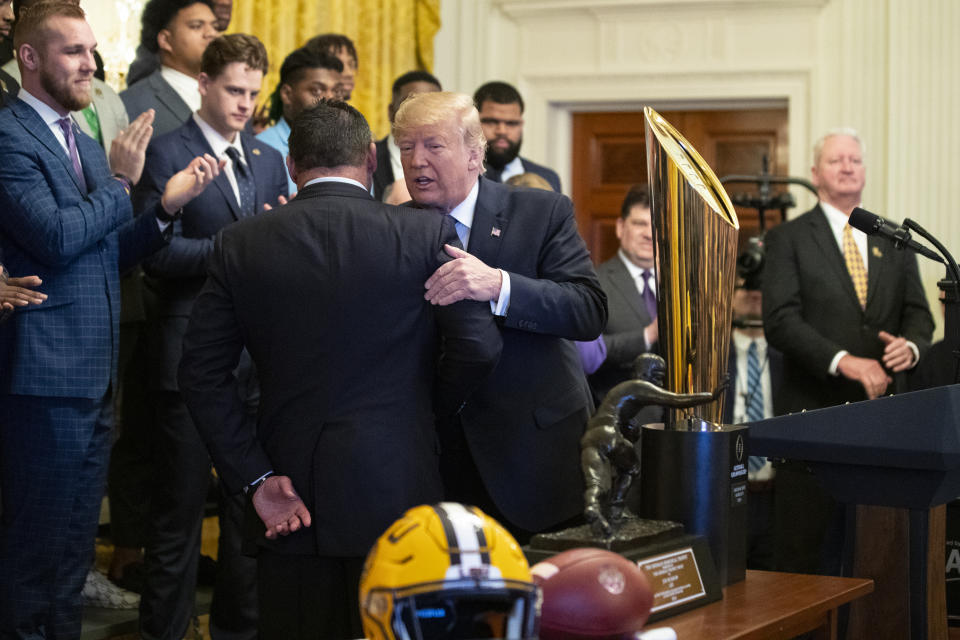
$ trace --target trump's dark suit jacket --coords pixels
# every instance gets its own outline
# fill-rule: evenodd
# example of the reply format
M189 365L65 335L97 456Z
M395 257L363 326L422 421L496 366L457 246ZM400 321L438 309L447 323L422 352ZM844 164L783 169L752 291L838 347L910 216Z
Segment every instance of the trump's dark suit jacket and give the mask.
M868 237L868 292L866 308L861 309L842 254L820 205L800 217L771 229L765 237L766 259L763 276L763 311L765 335L769 343L784 354L784 376L782 392L774 397L776 415L867 399L861 384L855 381L829 375L828 368L836 353L844 349L854 356L882 360L884 345L877 335L880 329L913 341L923 353L929 344L933 328L933 322L919 276L916 259L911 253L897 250L890 241L874 236Z
M280 552L334 556L364 556L380 533L409 507L442 499L433 411L450 416L491 369L503 343L487 304L467 301L441 308L424 301L424 282L447 259L442 244L458 242L452 220L434 212L413 212L377 203L364 189L345 183L317 183L302 190L290 205L227 228L219 235L210 264L210 276L195 305L186 337L180 372L181 390L224 482L235 492L269 470L289 476L313 516L312 526L269 544ZM233 371L242 347L249 349L262 381L257 433L245 432Z
M609 313L607 324L603 331L603 338L607 348L607 355L602 365L589 379L598 402L602 401L607 392L619 383L632 378L633 363L637 356L647 351L643 329L652 322L643 300L638 291L635 281L619 256L615 254L611 259L599 265L597 271L600 283L607 296ZM655 343L650 351L657 351Z
M585 245L577 231L571 201L564 196L541 190L508 187L482 178L467 250L488 265L510 272L511 302L501 325L505 347L497 368L462 410L461 421L469 447L486 487L499 509L515 524L529 531L539 531L582 512L584 483L579 467L579 441L593 407L589 387L583 374L577 350L569 340L592 340L598 336L607 318L606 297L599 284Z
M221 173L205 190L184 207L182 216L174 225L173 236L169 245L144 262L144 269L148 276L148 283L157 295L157 313L159 317L159 368L157 372L160 389L176 390L176 370L179 359L182 339L193 302L203 285L206 277L206 262L212 250L215 233L242 218L238 203L225 173ZM181 127L152 141L148 148L143 178L134 193L137 206L149 206L159 201L163 187L169 177L184 167L197 155L214 154L194 118L189 118ZM262 211L264 203L276 204L278 196L287 194L287 178L282 158L276 150L241 131L244 154L254 178L256 189L254 213Z

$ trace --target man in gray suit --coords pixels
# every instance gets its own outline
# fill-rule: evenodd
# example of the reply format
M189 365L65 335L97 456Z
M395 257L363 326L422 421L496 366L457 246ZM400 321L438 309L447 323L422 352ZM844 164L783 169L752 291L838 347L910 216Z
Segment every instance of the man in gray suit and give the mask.
M616 256L598 266L597 272L600 283L608 298L609 317L602 338L606 346L606 358L589 380L597 401L601 401L608 391L617 384L632 377L632 365L638 354L655 351L658 338L658 326L656 318L656 287L654 251L649 194L646 185L636 185L629 190L621 206L621 214L616 223L616 235L621 244Z
M151 108L156 111L153 135L155 137L178 128L200 107L198 80L202 55L207 46L218 34L215 27L216 20L210 0L150 0L145 7L142 18L141 45L160 56L161 68L133 85L120 94L130 119Z

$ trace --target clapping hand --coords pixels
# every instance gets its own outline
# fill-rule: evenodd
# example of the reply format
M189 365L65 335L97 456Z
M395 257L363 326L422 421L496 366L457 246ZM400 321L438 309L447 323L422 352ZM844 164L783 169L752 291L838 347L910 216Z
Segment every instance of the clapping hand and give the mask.
M112 171L126 177L134 184L139 182L144 166L146 149L151 139L153 130L154 110L148 109L134 120L129 126L118 134L111 144L109 155L109 163Z
M208 153L195 158L182 170L174 175L167 181L161 201L162 207L168 214L172 215L193 199L202 193L206 188L219 174L226 164L226 160L218 160Z

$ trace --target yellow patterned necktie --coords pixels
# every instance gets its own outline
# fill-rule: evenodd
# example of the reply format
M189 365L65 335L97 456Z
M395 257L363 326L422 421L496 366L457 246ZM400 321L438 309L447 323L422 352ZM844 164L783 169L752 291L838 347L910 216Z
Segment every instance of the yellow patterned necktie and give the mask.
M866 306L867 291L868 285L867 274L862 257L854 240L851 226L847 223L843 229L843 253L848 271L852 279L859 303L862 309Z

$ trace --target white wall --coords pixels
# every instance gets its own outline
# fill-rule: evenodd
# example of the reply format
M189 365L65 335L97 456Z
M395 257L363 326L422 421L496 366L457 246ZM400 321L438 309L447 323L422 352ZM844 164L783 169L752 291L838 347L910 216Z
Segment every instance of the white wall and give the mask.
M435 69L445 88L470 92L486 80L499 79L516 84L526 101L524 153L557 169L565 185L571 185L571 114L578 110L635 109L645 103L656 107L786 105L789 111L789 171L793 176L809 176L812 140L829 128L848 124L858 129L866 143L868 170L864 207L896 221L913 217L960 257L960 218L951 211L960 204L960 178L954 153L960 152L960 49L960 3L955 0L441 0L443 26L435 41ZM921 270L930 300L936 301L935 281L943 276L943 268L923 260ZM803 189L795 191L799 204L793 216L805 210L814 202Z

